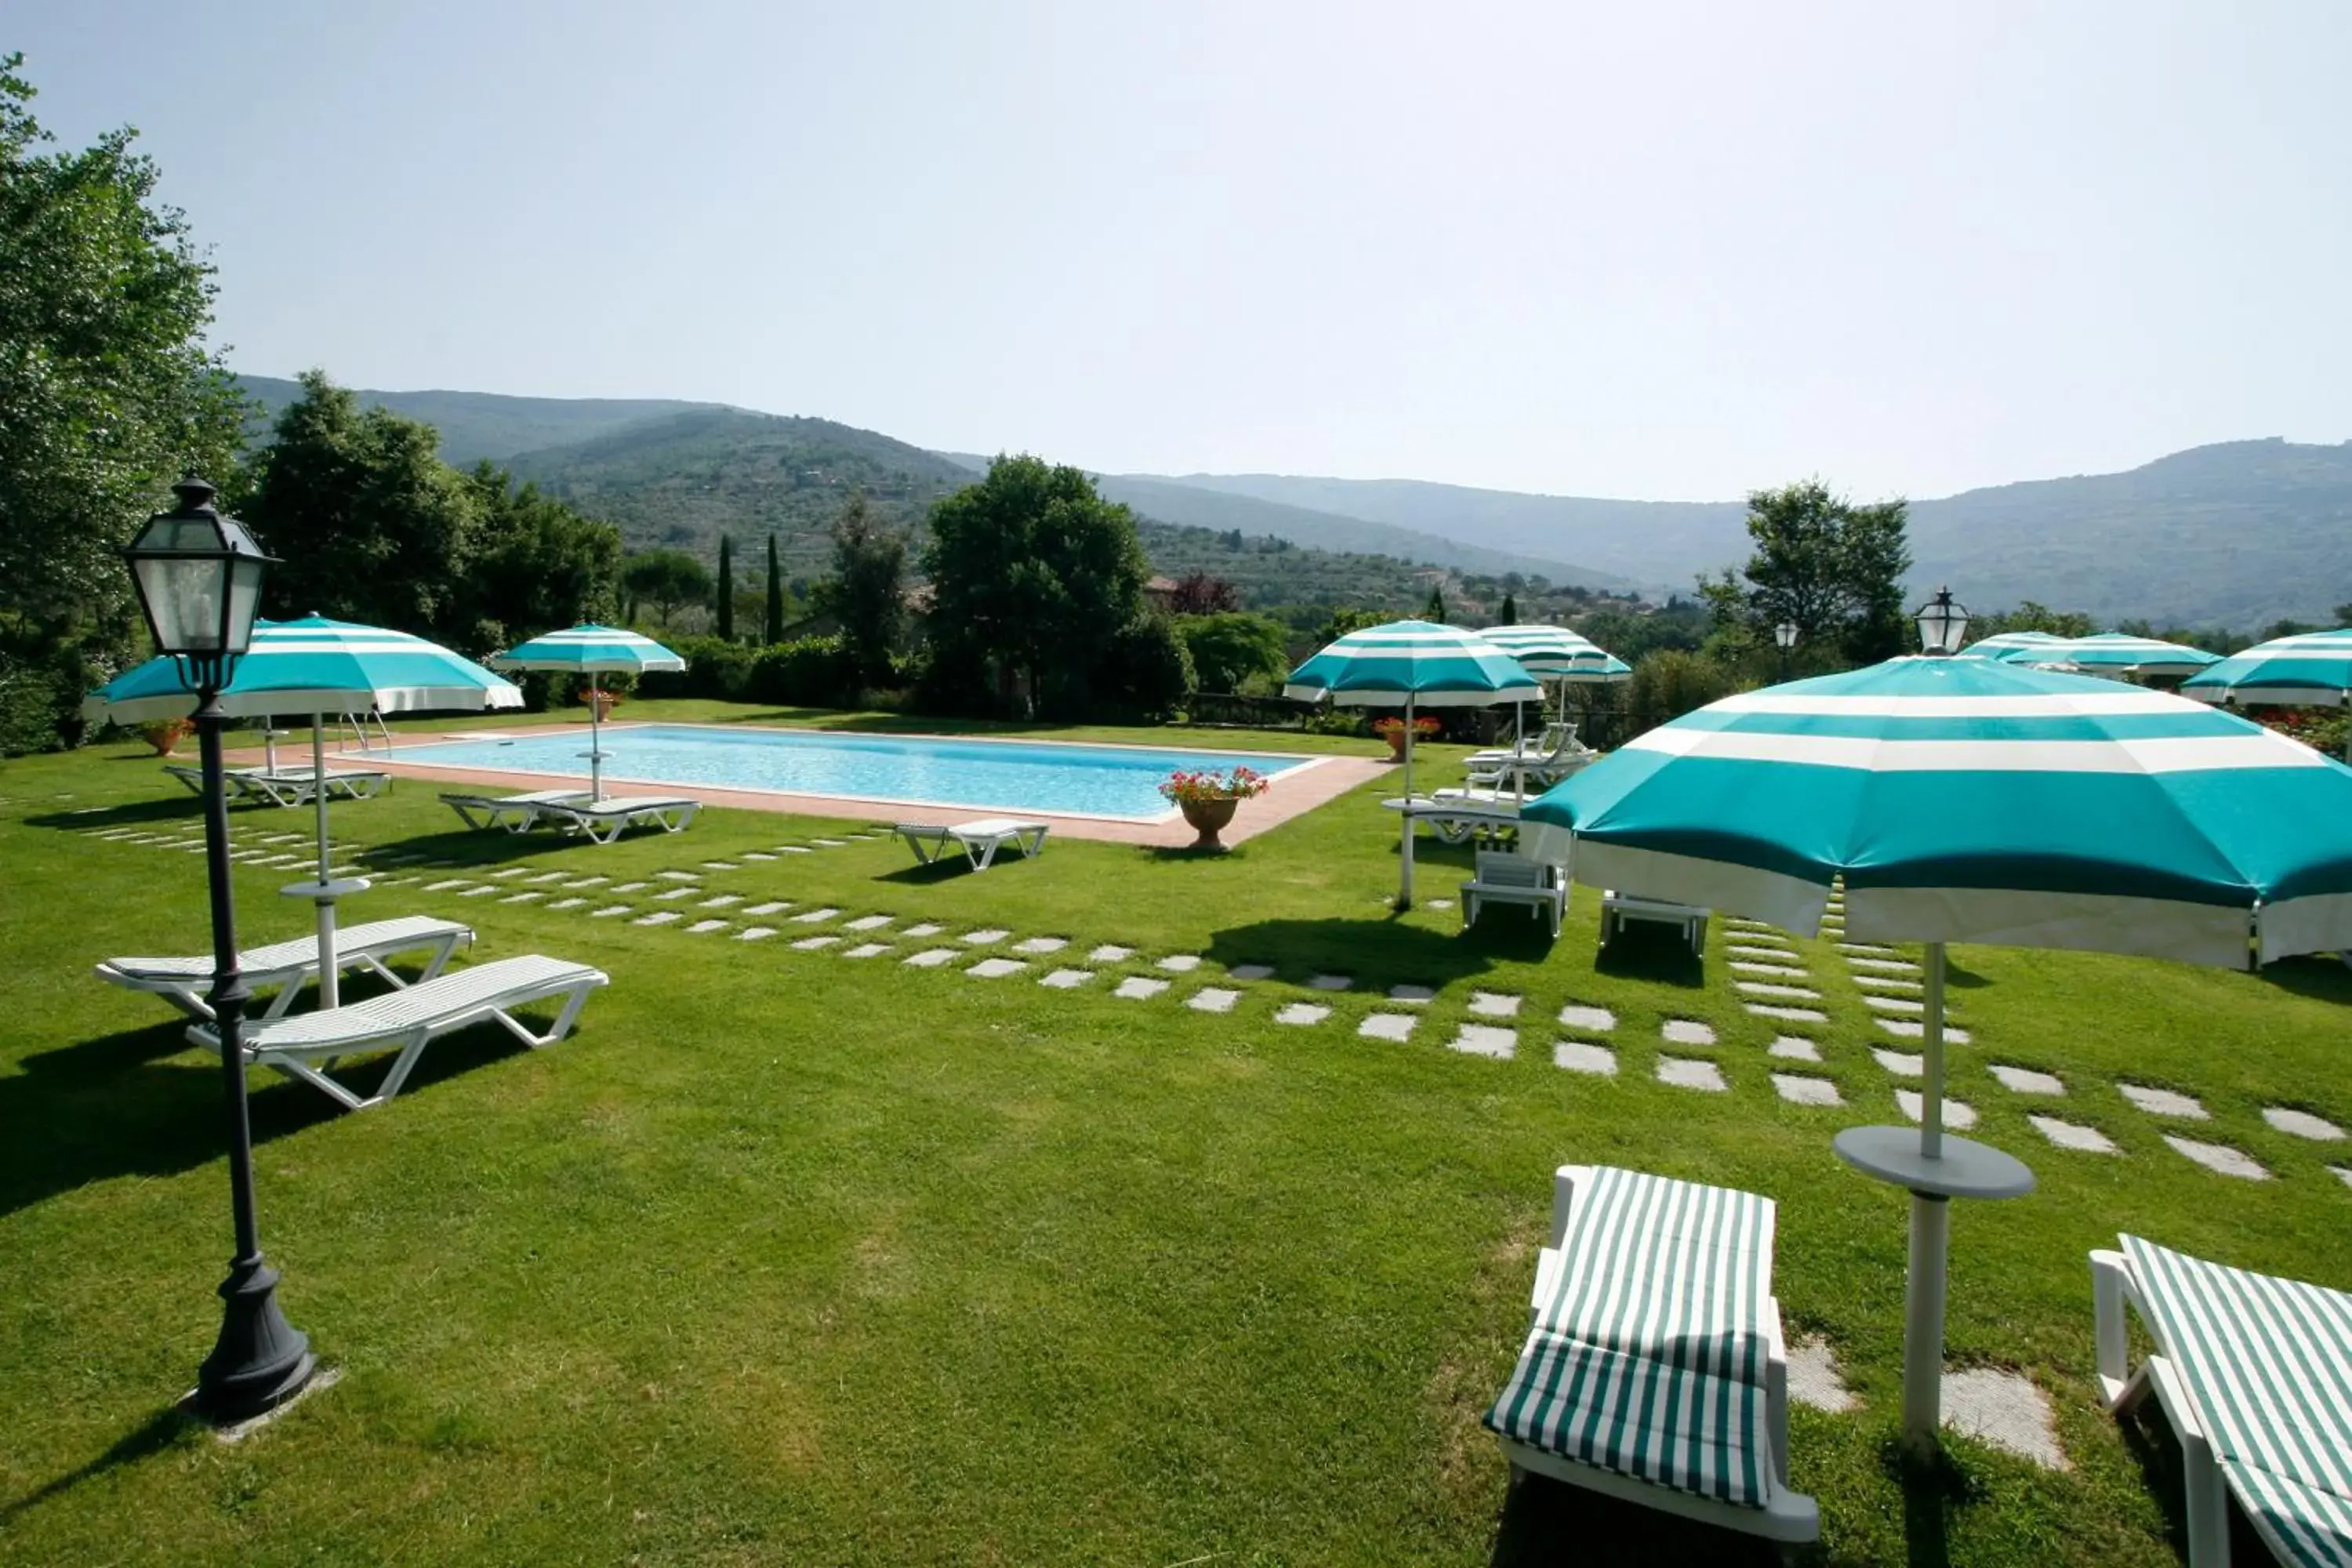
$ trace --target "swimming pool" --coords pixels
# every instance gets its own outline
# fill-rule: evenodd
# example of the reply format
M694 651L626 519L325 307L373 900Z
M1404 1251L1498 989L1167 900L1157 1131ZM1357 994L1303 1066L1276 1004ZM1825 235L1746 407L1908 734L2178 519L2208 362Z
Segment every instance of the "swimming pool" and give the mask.
M982 810L1087 816L1157 823L1174 815L1157 785L1177 768L1227 770L1240 763L1274 777L1317 760L1295 755L930 737L908 737L677 725L606 726L604 742L605 784L697 785L829 796L877 803L965 806ZM480 737L398 748L398 760L436 765L579 778L588 777L586 732L540 734L525 731L508 738Z

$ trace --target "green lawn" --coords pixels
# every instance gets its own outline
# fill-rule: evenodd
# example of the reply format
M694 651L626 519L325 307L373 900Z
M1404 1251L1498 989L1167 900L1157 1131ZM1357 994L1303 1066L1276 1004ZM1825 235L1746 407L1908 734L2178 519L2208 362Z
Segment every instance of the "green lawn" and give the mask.
M702 933L520 903L425 884L519 865L626 880L842 832L844 824L730 811L611 847L462 832L419 783L334 814L359 859L410 853L462 863L350 903L348 920L432 911L474 923L481 957L544 951L609 972L571 1040L533 1054L492 1029L439 1042L400 1100L356 1116L268 1074L253 1089L261 1225L287 1310L342 1378L245 1442L225 1446L171 1413L212 1340L229 1233L216 1070L162 1005L93 982L98 957L205 948L202 856L89 837L105 825L193 825L194 803L131 746L0 763L0 1561L23 1562L1422 1563L1723 1560L1728 1542L1538 1485L1506 1502L1504 1468L1478 1419L1517 1351L1554 1165L1596 1160L1752 1188L1780 1202L1778 1288L1792 1335L1825 1334L1864 1404L1852 1415L1794 1412L1794 1482L1821 1499L1829 1563L2163 1564L2179 1501L2163 1438L2123 1434L2095 1405L2087 1251L2128 1228L2197 1254L2341 1286L2352 1281L2352 1151L2274 1132L2260 1108L2291 1104L2352 1126L2342 1055L2352 973L2314 960L2252 976L2093 955L1960 949L1953 1091L2042 1178L2034 1196L1955 1215L1951 1358L2025 1371L2052 1395L2071 1469L2057 1474L1960 1438L1949 1473L1906 1486L1889 1457L1898 1400L1905 1204L1831 1155L1839 1127L1896 1118L1879 1033L1828 943L1798 943L1833 1021L1811 1029L1846 1107L1802 1109L1775 1098L1765 1048L1780 1029L1740 1007L1716 934L1703 972L1650 951L1596 973L1593 893L1580 889L1556 947L1507 917L1466 938L1451 910L1391 916L1396 837L1376 784L1214 861L1072 839L982 876L916 872L900 845L869 840L702 874L712 891L793 900L768 941ZM994 982L877 960L787 946L866 913L1072 939L1066 952ZM1728 1094L1697 1094L1653 1079L1664 1019L1711 1023ZM1614 1079L1555 1068L1556 1013L1570 1002L1613 1009ZM1475 989L1523 997L1514 1060L1446 1050ZM309 909L275 894L289 870L237 871L246 942L299 933ZM1407 1043L1357 1036L1388 985L1439 987ZM2164 1146L2168 1130L2242 1149L2273 1174L2259 1184L2210 1173ZM2196 1093L2213 1120L2179 1128L2128 1106L2116 1078ZM2024 1121L2043 1109L2106 1132L2119 1157L2053 1150ZM1106 942L1139 950L1074 992L1045 989L1036 976ZM2025 1100L1992 1082L1989 1062L2045 1068L2069 1082L2063 1104ZM1182 1003L1248 962L1276 966L1223 1016ZM1372 752L1374 745L1245 734L1054 733ZM1108 994L1172 952L1204 960L1150 1001ZM624 717L807 719L711 704L632 702ZM309 813L245 810L240 838L306 829ZM1448 898L1467 857L1431 850L1421 892ZM1316 1026L1276 1025L1276 1007L1310 999L1334 1010ZM1305 987L1324 971L1354 977L1344 994Z

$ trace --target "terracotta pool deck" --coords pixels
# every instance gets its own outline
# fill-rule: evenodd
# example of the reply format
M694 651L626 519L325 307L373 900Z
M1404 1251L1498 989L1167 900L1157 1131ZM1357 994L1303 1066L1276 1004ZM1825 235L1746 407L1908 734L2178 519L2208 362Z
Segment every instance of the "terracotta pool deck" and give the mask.
M604 782L608 795L656 794L690 797L713 806L878 823L942 826L989 816L1014 815L1047 823L1055 836L1080 839L1175 847L1192 842L1195 832L1177 815L1151 822L1069 814L875 800L635 779L607 772ZM1395 770L1386 759L1301 752L1305 763L1273 777L1268 793L1240 805L1234 821L1220 835L1227 845L1242 843ZM566 781L545 774L458 767L409 761L399 755L404 747L444 743L457 736L447 731L397 739L392 751L329 753L329 769L380 768L405 779L499 790L532 791L556 787ZM571 735L586 743L591 731L584 726L531 727L531 735ZM235 753L235 765L261 761L258 749ZM972 736L893 736L888 738L971 741Z

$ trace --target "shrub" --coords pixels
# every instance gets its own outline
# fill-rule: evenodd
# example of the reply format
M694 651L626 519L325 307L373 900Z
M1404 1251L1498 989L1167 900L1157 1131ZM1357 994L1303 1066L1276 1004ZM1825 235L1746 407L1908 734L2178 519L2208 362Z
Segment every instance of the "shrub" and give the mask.
M753 649L713 635L673 639L667 645L688 661L684 671L647 671L638 679L638 692L647 698L682 697L741 700L753 658Z
M1623 689L1633 733L1639 733L1667 722L1729 694L1738 687L1732 673L1710 657L1676 651L1659 651L1642 658Z
M856 702L856 673L845 638L836 636L803 637L761 648L751 660L741 693L748 700L782 706L845 707Z
M1125 626L1113 640L1101 668L1090 673L1096 709L1112 716L1153 722L1163 721L1178 710L1186 692L1193 689L1194 672L1185 643L1167 616L1149 612Z

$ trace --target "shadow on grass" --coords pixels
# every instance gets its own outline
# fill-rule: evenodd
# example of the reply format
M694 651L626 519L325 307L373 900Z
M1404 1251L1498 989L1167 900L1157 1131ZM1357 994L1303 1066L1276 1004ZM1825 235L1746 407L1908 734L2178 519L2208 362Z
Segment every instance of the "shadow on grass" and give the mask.
M2126 1447L2142 1472L2146 1491L2164 1516L2167 1543L2185 1557L2188 1546L2183 1457L2178 1437L2153 1394L2129 1414L2116 1417ZM2263 1564L2273 1561L2268 1547L2232 1497L2228 1503L2232 1563Z
M1676 1517L1538 1476L1528 1476L1510 1487L1499 1516L1490 1563L1494 1568L1535 1568L1555 1564L1666 1565L1704 1564L1737 1568L1776 1568L1786 1560L1776 1544L1751 1536ZM1822 1561L1817 1552L1801 1551L1790 1555L1797 1563Z
M2273 985L2306 998L2352 1005L2352 967L2340 958L2311 954L2274 962L2257 972L2262 979Z
M0 1504L0 1522L9 1520L81 1484L119 1468L150 1458L173 1447L184 1433L198 1425L176 1405L165 1406L90 1460L22 1496Z
M1554 946L1538 922L1490 917L1467 932L1444 933L1389 920L1269 920L1213 932L1205 955L1224 967L1253 963L1269 964L1286 976L1328 973L1349 975L1366 989L1409 983L1435 988L1486 972L1500 962L1541 962Z
M68 812L45 812L22 818L26 826L71 831L82 831L117 827L152 827L165 825L202 827L202 805L193 795L122 803L109 806Z
M1653 922L1633 922L1601 949L1593 963L1598 973L1696 990L1705 984L1705 964L1677 931Z

